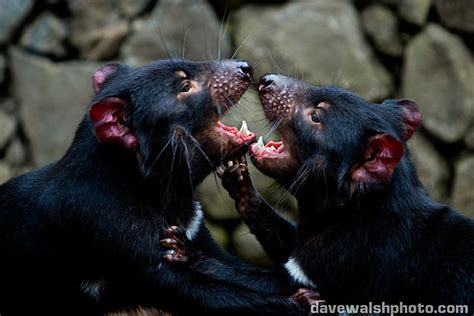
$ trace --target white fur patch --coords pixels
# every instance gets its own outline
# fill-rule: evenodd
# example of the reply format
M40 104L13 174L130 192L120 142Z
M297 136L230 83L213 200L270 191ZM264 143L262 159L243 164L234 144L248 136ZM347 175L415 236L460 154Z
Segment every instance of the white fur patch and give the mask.
M291 257L285 264L284 266L286 270L287 270L289 274L294 280L295 281L305 286L311 287L312 288L316 288L316 286L306 275L294 258Z
M189 240L193 240L193 239L197 234L203 221L204 216L203 213L202 208L199 202L195 202L194 205L194 216L191 221L186 230L186 235Z

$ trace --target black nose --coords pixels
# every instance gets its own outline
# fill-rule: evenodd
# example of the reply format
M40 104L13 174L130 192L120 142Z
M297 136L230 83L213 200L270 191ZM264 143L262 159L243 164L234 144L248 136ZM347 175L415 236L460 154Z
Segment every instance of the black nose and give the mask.
M248 62L242 61L240 61L238 66L240 70L247 78L251 79L251 78L253 74L253 69L249 64Z
M272 84L275 81L269 77L271 76L265 76L261 78L260 83L260 84L264 86L268 86Z
M266 75L262 77L261 78L258 87L259 90L262 90L267 88L274 82L273 75Z

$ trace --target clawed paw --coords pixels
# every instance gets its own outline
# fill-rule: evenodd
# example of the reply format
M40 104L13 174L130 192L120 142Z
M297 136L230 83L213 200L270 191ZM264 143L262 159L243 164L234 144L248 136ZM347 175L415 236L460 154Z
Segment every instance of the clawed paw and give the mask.
M226 165L218 168L217 173L222 180L223 185L225 188L231 195L233 197L240 192L245 192L251 189L252 185L248 169L248 165L245 157L243 156L237 159L228 161Z
M164 237L166 238L160 240L160 245L168 250L167 254L162 257L166 260L171 263L183 263L187 262L189 258L187 254L189 240L187 238L184 230L177 226L172 226L164 230Z

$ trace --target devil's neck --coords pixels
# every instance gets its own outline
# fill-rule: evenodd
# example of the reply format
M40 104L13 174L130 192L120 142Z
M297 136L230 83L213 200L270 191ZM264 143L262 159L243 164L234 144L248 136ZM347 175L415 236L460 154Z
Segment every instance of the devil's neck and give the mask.
M356 192L346 201L339 203L335 198L337 193L319 188L311 194L305 193L297 195L300 214L300 223L305 226L312 227L318 226L323 227L328 225L341 223L356 222L362 223L365 219L369 218L373 219L385 217L391 217L395 221L398 219L402 221L417 221L420 217L428 216L427 212L436 205L427 194L409 163L405 163L393 175L391 182L387 185L380 187L376 190L368 191L361 193Z
M90 128L83 121L78 131L71 146L66 154L57 164L63 170L67 170L67 177L79 177L93 181L96 185L105 186L101 189L112 190L125 194L128 198L146 201L158 207L177 208L176 204L191 205L194 198L194 188L189 183L189 176L185 168L164 168L168 173L163 175L158 174L145 179L139 167L136 152L116 146L107 146L98 142ZM169 173L171 169L174 169L173 174Z

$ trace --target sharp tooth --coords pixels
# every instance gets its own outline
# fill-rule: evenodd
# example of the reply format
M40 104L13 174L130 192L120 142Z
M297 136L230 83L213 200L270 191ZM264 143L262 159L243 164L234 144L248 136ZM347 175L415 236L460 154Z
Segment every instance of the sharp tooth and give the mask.
M248 126L247 125L246 121L242 121L242 124L240 129L240 133L243 137L247 137L249 134Z
M257 144L259 147L263 147L264 145L263 138L261 135L258 139Z

